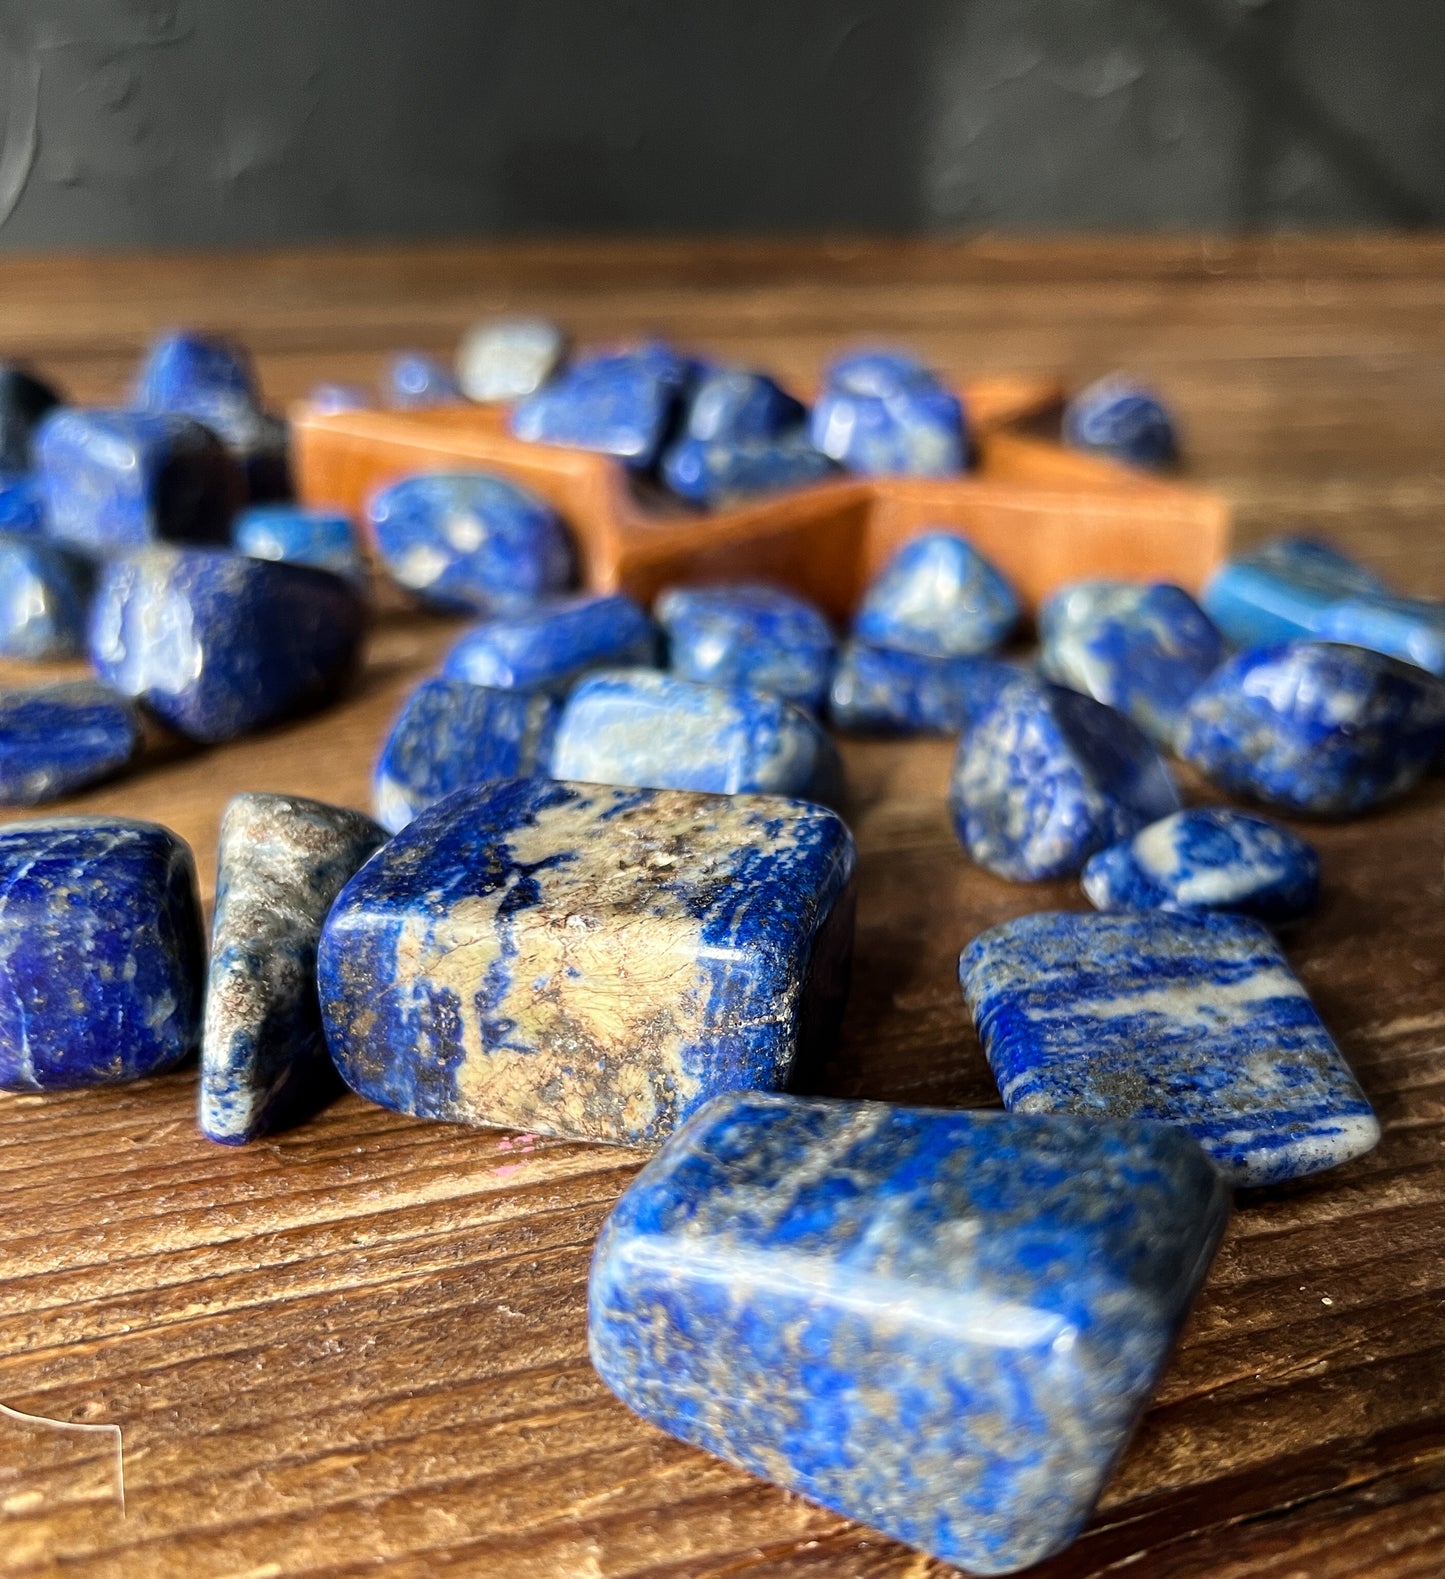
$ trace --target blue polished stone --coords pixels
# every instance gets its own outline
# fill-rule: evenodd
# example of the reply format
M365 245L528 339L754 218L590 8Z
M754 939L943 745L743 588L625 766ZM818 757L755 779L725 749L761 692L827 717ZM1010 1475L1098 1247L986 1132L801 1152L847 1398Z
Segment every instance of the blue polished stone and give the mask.
M45 420L37 435L38 469L44 486L51 534L86 553L102 555L139 547L154 541L224 543L245 485L236 463L218 437L194 419L176 414L63 407Z
M323 931L318 975L328 1042L340 1072L357 1093L388 1108L422 1116L625 1144L653 1142L721 1090L781 1087L801 1055L811 1062L836 1034L852 942L854 851L846 825L821 807L770 797L716 797L527 779L462 789L423 813L375 857L342 892Z
M1078 1533L1153 1392L1216 1249L1228 1214L1228 1191L1196 1144L1170 1127L740 1094L718 1098L666 1144L615 1207L596 1246L589 1288L589 1346L595 1368L624 1402L660 1429L973 1574L1012 1573L1064 1548Z
M867 352L848 355L832 364L809 418L813 445L852 472L868 475L950 476L965 470L968 454L968 436L962 404L929 370L908 358L893 353Z
M517 404L510 415L510 432L527 441L582 448L617 456L635 469L646 470L654 464L672 425L680 403L698 375L700 365L662 345L650 344L626 351L595 355L573 363L550 383Z
M482 319L465 333L459 345L456 360L458 382L463 393L473 401L487 403L516 400L534 393L551 378L566 356L567 338L559 326L540 318Z
M174 1065L195 1049L200 1026L204 940L195 866L186 843L158 824L122 818L77 816L13 823L0 830L0 1085L0 1090L53 1091L133 1080Z
M76 681L0 691L0 805L30 805L52 800L112 775L134 756L140 741L140 722L133 704L109 688L91 681Z
M1327 608L1315 622L1314 633L1317 639L1367 648L1400 659L1445 679L1445 603L1426 599L1360 595L1347 598Z
M217 434L242 473L245 500L256 505L292 498L289 429L285 421L237 395L217 394L196 396L184 413Z
M370 409L374 404L372 397L361 387L342 383L324 382L312 387L306 398L306 404L318 413L333 414L349 411Z
M602 666L651 665L656 661L657 632L647 614L626 594L583 595L548 601L516 614L495 616L465 633L448 653L441 672L450 678L502 689L544 689L560 696L580 675Z
M1356 596L1388 595L1389 589L1377 576L1325 543L1314 539L1285 537L1272 540L1245 557L1229 561L1216 572L1203 593L1203 607L1229 641L1241 647L1276 643L1314 634L1321 616L1340 600Z
M1184 707L1222 661L1225 649L1219 631L1190 595L1178 586L1162 583L1146 585L1113 581L1088 581L1067 586L1046 599L1039 612L1040 668L1051 678L1126 713L1157 743L1171 746Z
M1166 767L1149 741L1124 714L1077 693L1025 675L1003 686L964 736L954 763L950 786L950 805L957 834L972 859L1000 875L1020 882L1078 874L1089 856L1178 809L1179 797Z
M816 449L804 432L771 439L757 439L733 442L710 442L686 436L665 451L661 468L662 479L679 497L714 510L750 499L812 486L836 476L838 470L829 458Z
M766 374L739 368L721 367L710 371L700 378L689 401L683 429L684 436L708 444L736 445L754 441L774 439L799 430L805 423L808 409Z
M763 584L736 583L668 589L657 598L653 612L667 639L669 670L683 679L727 686L742 686L772 693L816 712L826 698L835 659L835 640L826 618L811 602Z
M225 1144L241 1144L310 1115L340 1085L326 1048L316 987L316 958L322 922L343 886L386 839L384 829L358 812L295 796L247 793L229 801L221 825L215 905L203 1025L198 1120L203 1135Z
M393 578L434 606L492 613L524 608L569 586L574 571L570 538L555 510L538 496L507 479L478 472L416 474L380 490L369 502L368 512L378 550Z
M311 566L353 579L365 578L351 519L343 513L285 504L251 506L238 516L232 527L232 546L238 553L260 559Z
M1291 810L1322 815L1350 815L1405 792L1423 776L1445 739L1445 683L1415 667L1362 648L1302 640L1279 647L1249 650L1228 660L1194 697L1180 724L1177 751L1222 789Z
M983 933L960 956L960 979L1005 1105L1010 1111L1156 1119L1178 1124L1192 1134L1231 1183L1252 1186L1279 1182L1340 1164L1373 1148L1380 1130L1372 1109L1273 936L1261 922L1240 915L1151 912L1132 915L1043 913L1023 917Z
M712 686L652 670L604 670L582 680L567 699L558 723L551 763L553 777L594 783L733 794L755 793L794 796L834 803L842 793L841 768L834 745L809 714L774 694L738 686Z
M0 364L0 474L24 474L34 466L34 438L36 430L43 418L62 402L57 390L24 369L11 365Z
M930 658L947 659L988 653L1002 644L1017 623L1021 608L1006 579L963 538L945 531L933 531L901 545L866 590L854 621L853 634L868 646L904 651Z
M0 533L0 656L33 660L48 660L74 656L84 650L87 612L93 581L93 569L86 560L42 538Z
M931 658L850 641L843 645L830 687L829 710L834 727L847 732L869 734L958 734L970 727L994 699L1000 689L1023 672L1017 665L985 657Z
M1153 392L1124 375L1112 374L1098 380L1076 393L1065 406L1062 429L1065 442L1073 448L1105 454L1128 465L1158 470L1177 462L1179 445L1174 423L1167 407Z
M1291 920L1314 909L1318 897L1319 859L1314 849L1292 832L1262 817L1229 808L1213 807L1180 811L1145 828L1131 838L1093 855L1083 870L1082 889L1097 909L1108 911L1232 911L1276 923Z
M389 361L382 379L383 403L393 409L408 410L460 403L463 397L450 371L437 359L420 352L409 351L398 353Z
M47 531L45 494L42 480L34 473L0 474L0 531L37 537Z
M185 331L171 331L160 336L151 346L137 376L133 402L140 409L162 412L190 413L195 401L227 395L252 406L258 403L259 391L249 359L242 349L221 337Z
M489 688L454 679L426 680L411 694L384 742L373 775L374 805L381 824L395 834L418 814L452 791L478 783L547 773L560 704L544 692Z
M204 743L225 740L329 702L339 694L357 667L366 620L365 606L354 586L343 578L313 568L258 560L221 550L153 548L115 559L105 567L92 609L89 638L90 656L99 676L122 693L138 699L179 732Z

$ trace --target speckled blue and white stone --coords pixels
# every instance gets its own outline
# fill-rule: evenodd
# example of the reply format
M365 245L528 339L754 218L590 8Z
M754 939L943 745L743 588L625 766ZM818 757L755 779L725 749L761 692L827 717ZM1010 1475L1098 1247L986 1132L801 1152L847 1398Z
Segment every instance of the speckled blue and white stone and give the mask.
M411 351L398 353L389 361L383 376L381 389L384 404L393 409L410 410L459 403L462 399L461 391L449 370L438 360L423 353Z
M0 474L24 474L34 466L34 434L41 420L62 402L59 392L47 382L37 378L26 369L12 365L0 364Z
M339 696L359 662L367 610L356 588L345 579L317 569L248 558L228 551L155 547L114 559L104 569L91 611L89 653L98 675L125 695L138 699L179 732L201 742L219 742L324 704Z
M490 613L523 608L570 586L574 569L571 539L556 512L543 499L507 479L477 472L415 474L380 490L369 502L368 513L378 550L394 580L433 606Z
M666 450L661 467L662 479L672 491L688 501L713 510L749 499L805 488L838 476L834 462L815 448L804 432L772 438L731 441L707 441L685 436Z
M573 363L551 382L515 405L509 418L510 432L522 440L594 450L618 457L635 469L646 470L655 463L680 404L701 370L696 362L660 344L648 344L631 350L594 355Z
M134 757L140 741L140 721L134 705L109 687L87 680L0 691L0 805L32 805L55 799L114 774Z
M596 1370L623 1402L668 1433L974 1574L1012 1573L1063 1549L1079 1531L1152 1394L1219 1242L1229 1209L1227 1187L1184 1132L1156 1124L936 1110L740 1093L718 1098L669 1141L624 1194L599 1237L589 1284L589 1347Z
M1445 740L1445 683L1418 668L1362 648L1302 640L1279 647L1249 650L1228 660L1194 697L1181 722L1176 744L1178 753L1224 790L1299 812L1335 816L1352 815L1407 791L1423 776Z
M602 666L652 665L657 657L657 630L645 612L625 594L587 595L551 600L519 613L497 616L467 631L446 655L442 675L476 685L507 689L541 689L560 695L583 673Z
M1203 607L1228 640L1238 646L1274 644L1314 634L1323 614L1341 599L1357 596L1387 596L1390 590L1381 579L1345 555L1319 540L1286 537L1268 541L1246 557L1229 561L1214 574L1202 596Z
M1131 915L1043 913L1020 918L981 934L960 956L960 980L1005 1104L1009 1111L1159 1119L1180 1125L1195 1137L1228 1180L1243 1187L1276 1183L1335 1166L1369 1151L1379 1141L1379 1125L1366 1097L1270 932L1261 922L1240 915L1152 912Z
M456 790L475 783L547 773L560 704L547 693L491 688L446 678L425 681L411 694L384 742L373 775L374 806L381 825L394 834L433 803Z
M306 404L319 413L330 414L373 408L374 401L367 391L357 386L331 382L314 385L306 397Z
M253 505L239 515L232 527L232 546L238 553L259 559L312 566L355 580L364 579L364 571L350 517L342 513L287 504Z
M323 930L318 975L328 1043L338 1068L355 1091L382 1106L421 1116L624 1144L653 1144L710 1097L725 1090L781 1087L801 1052L810 1059L835 1036L852 944L854 850L846 825L821 807L769 797L706 796L529 779L465 788L422 814L369 862L342 892Z
M836 803L842 791L842 768L831 740L807 712L771 693L738 686L712 686L652 670L602 670L582 680L567 699L558 723L550 766L553 777L593 783L732 794L772 794Z
M1318 898L1319 859L1312 845L1266 818L1229 808L1211 807L1180 811L1141 830L1138 834L1091 857L1081 878L1085 895L1101 911L1232 911L1277 924L1313 911Z
M1223 660L1226 651L1218 629L1187 592L1166 582L1147 585L1101 580L1068 585L1045 600L1039 612L1040 667L1050 678L1127 713L1155 742L1171 747L1185 705Z
M195 867L188 846L171 831L153 823L121 818L68 816L9 824L0 831L0 1090L52 1091L134 1080L173 1065L195 1050L200 1028L204 938Z
M1148 740L1124 714L1079 694L1025 675L1002 687L962 739L952 772L949 799L957 834L973 860L1002 876L1019 882L1077 875L1089 856L1180 808L1178 794L1164 763Z
M542 318L482 319L466 331L459 345L456 359L457 381L463 394L473 401L488 403L516 400L534 393L552 377L564 359L567 347L566 336L556 324Z
M43 422L37 436L38 470L44 486L51 533L55 538L88 554L107 555L158 541L224 543L245 483L236 462L214 433L190 417L169 413L61 408Z
M169 331L158 337L152 344L137 375L133 399L139 409L161 412L189 412L196 399L214 396L229 396L251 405L259 403L259 389L248 357L242 348L222 338L185 331Z
M0 656L33 660L69 658L83 651L88 607L94 578L90 563L41 537L0 533Z
M780 589L758 583L729 583L667 589L656 600L653 612L666 637L669 669L681 678L715 685L740 686L769 692L816 712L826 699L836 655L834 637L827 619L814 604Z
M29 537L45 535L47 528L45 493L41 479L34 473L0 474L0 531Z
M852 472L867 475L951 476L964 470L968 461L968 434L962 402L921 364L893 352L860 352L836 360L826 372L824 385L810 414L810 433L814 446Z
M224 1144L242 1144L308 1115L340 1086L325 1043L316 984L316 956L322 924L341 888L386 840L385 831L364 814L300 797L251 793L235 797L226 807L221 826L216 896L203 1024L198 1122L203 1135Z
M859 641L848 641L841 650L830 687L829 708L832 723L842 731L869 734L958 734L968 728L991 704L1001 689L1024 672L1018 665L985 657L929 658L912 653L871 647Z
M1179 448L1175 425L1167 407L1153 392L1124 375L1112 374L1098 380L1076 393L1065 406L1062 428L1065 443L1077 449L1099 453L1133 466L1159 470L1177 461Z
M1315 623L1315 638L1371 649L1427 670L1445 679L1445 603L1425 599L1361 595L1344 599L1325 610Z
M854 622L853 635L868 645L942 659L986 654L1001 645L1017 623L1021 608L1006 579L964 539L944 530L921 535L898 549L865 592Z

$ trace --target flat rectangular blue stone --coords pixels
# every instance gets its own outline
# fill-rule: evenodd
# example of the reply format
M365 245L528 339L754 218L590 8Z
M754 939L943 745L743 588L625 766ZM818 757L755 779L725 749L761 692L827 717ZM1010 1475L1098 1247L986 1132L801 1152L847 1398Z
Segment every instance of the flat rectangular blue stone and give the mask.
M0 691L0 805L32 805L56 798L112 775L135 755L141 739L139 713L125 697L95 681L75 681Z
M1324 542L1308 538L1277 538L1262 545L1251 554L1226 562L1215 574L1201 596L1204 609L1227 638L1241 647L1276 643L1314 634L1322 615L1339 600L1358 595L1384 595L1390 590L1379 577Z
M1179 1124L1196 1138L1231 1183L1250 1186L1274 1183L1337 1165L1369 1151L1379 1140L1379 1123L1358 1083L1271 933L1257 920L1226 914L1171 914L1157 911L1133 915L1042 913L1023 917L980 934L960 956L960 979L994 1075L1009 1111L1155 1119Z
M441 672L446 677L478 685L507 689L541 689L561 696L581 674L601 666L650 665L656 659L657 631L647 614L625 594L586 595L549 599L529 609L495 616L467 631L449 651Z
M592 1363L615 1393L649 1422L754 1473L976 1574L1012 1573L1063 1548L1080 1529L1155 1387L1225 1225L1229 1192L1198 1146L1181 1131L1155 1124L916 1109L738 1093L714 1101L671 1139L620 1200L597 1243L588 1296Z

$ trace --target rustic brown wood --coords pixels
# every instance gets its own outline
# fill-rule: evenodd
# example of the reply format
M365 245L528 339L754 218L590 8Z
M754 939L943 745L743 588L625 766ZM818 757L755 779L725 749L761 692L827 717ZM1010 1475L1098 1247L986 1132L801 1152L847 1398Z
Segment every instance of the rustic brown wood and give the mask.
M235 1152L206 1144L193 1130L193 1070L108 1092L0 1101L0 1401L23 1411L124 1427L127 1517L113 1506L108 1442L0 1418L0 1573L105 1579L482 1575L540 1579L925 1579L940 1566L663 1438L609 1399L584 1358L583 1293L591 1238L636 1163L630 1153L409 1122L344 1098L308 1127ZM862 334L902 336L957 378L1009 370L1079 379L1122 365L1156 379L1184 415L1193 478L1228 497L1246 534L1312 523L1412 591L1445 595L1445 240L1336 239L1292 242L629 245L0 263L6 352L27 354L88 398L115 394L148 331L178 321L235 329L253 342L272 396L290 401L320 376L367 379L403 343L443 352L476 312L553 311L585 339L658 330L806 381L837 342ZM1438 780L1377 817L1309 830L1324 852L1324 904L1286 943L1380 1111L1386 1136L1375 1155L1314 1181L1244 1197L1164 1387L1083 1538L1038 1573L1048 1579L1436 1579L1445 1568L1445 791ZM908 1101L979 1105L996 1099L953 978L957 949L984 925L1037 908L1079 904L1073 884L1015 887L970 868L952 838L942 804L947 742L847 746L861 864L858 970L831 1090ZM221 804L238 788L289 790L366 806L368 766L388 717L455 628L400 615L381 624L360 689L332 713L205 754L157 741L139 772L70 804L159 817L194 843L208 891Z

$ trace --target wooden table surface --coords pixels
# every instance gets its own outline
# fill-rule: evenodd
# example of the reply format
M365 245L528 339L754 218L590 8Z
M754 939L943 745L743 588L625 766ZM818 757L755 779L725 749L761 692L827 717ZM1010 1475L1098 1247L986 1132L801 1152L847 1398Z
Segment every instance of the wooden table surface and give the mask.
M235 1151L208 1145L193 1128L194 1068L109 1092L0 1097L0 1402L29 1413L123 1428L126 1516L113 1503L111 1437L0 1420L0 1573L100 1576L494 1575L501 1579L923 1579L949 1570L662 1436L611 1399L585 1360L583 1293L592 1238L638 1160L628 1152L408 1121L345 1097L308 1127ZM147 260L0 262L0 351L29 358L83 399L116 395L150 332L176 322L234 330L255 347L267 392L284 402L321 378L370 380L393 347L448 351L468 319L505 308L552 312L584 339L656 331L805 380L837 343L863 334L909 341L951 373L1015 370L1085 376L1120 365L1156 379L1183 416L1193 474L1233 500L1244 537L1302 524L1320 529L1412 591L1445 596L1445 242L1374 239L1236 243L1150 242L535 247ZM1439 779L1381 815L1315 830L1325 866L1321 912L1288 940L1290 954L1379 1109L1386 1135L1376 1154L1316 1180L1244 1197L1164 1386L1083 1537L1040 1576L1436 1579L1445 1569L1445 792ZM862 877L855 985L831 1089L841 1094L967 1107L997 1100L954 980L957 950L984 926L1033 909L1080 905L1073 883L1012 886L967 865L943 812L947 742L847 746ZM210 895L219 812L235 790L286 790L366 806L368 769L388 717L452 635L446 624L398 617L382 624L357 693L325 716L208 753L157 752L140 772L69 806L158 818L192 841Z

